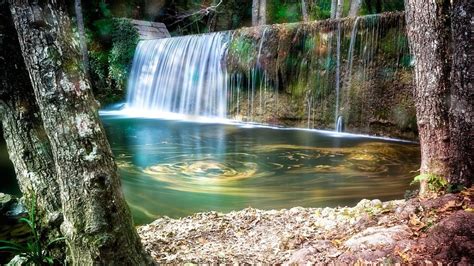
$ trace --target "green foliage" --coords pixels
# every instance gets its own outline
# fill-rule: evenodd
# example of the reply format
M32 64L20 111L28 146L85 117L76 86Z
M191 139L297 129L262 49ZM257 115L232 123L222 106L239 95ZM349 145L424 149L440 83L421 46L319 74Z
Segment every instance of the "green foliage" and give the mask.
M107 100L102 96L110 97L108 96L122 95L123 93L136 46L139 40L139 34L127 18L116 18L116 16L130 16L133 10L136 6L134 0L130 0L120 3L107 3L102 0L92 4L91 8L98 13L92 13L92 9L88 12L97 16L93 21L87 24L88 40L90 71L96 96L103 102Z
M107 52L99 51L95 51L91 50L93 51L89 51L90 67L91 73L95 78L95 83L98 87L102 88L106 87L108 83L107 81L108 75L107 76L108 70L108 54Z
M446 179L437 175L430 173L426 174L421 174L415 177L411 184L412 185L417 183L421 183L422 181L426 181L428 185L428 189L431 191L435 192L439 192L444 190L448 187L448 183Z
M104 17L109 18L113 15L112 14L109 8L109 7L106 2L102 0L102 1L99 2L99 8Z
M253 60L255 60L256 54L255 45L251 40L247 38L242 36L243 37L234 38L230 44L229 53L241 63L240 65L244 67L250 67L252 63L253 65ZM246 70L248 69L243 69Z
M318 0L310 9L310 18L313 20L321 20L329 18L330 16L331 0Z
M111 35L111 34L113 31L113 19L107 18L103 19L101 19L94 21L93 25L94 27L94 32L96 36L97 37L102 38L106 38Z
M23 217L19 219L19 221L25 223L28 227L31 233L30 239L25 243L19 243L12 241L0 240L0 251L8 252L21 257L25 259L24 265L28 265L31 264L35 265L54 264L54 258L50 256L48 251L51 246L57 242L64 240L63 237L55 239L49 242L44 246L40 238L39 229L37 224L36 209L36 200L35 196L33 196L28 214L28 218Z
M266 2L268 6L267 11L267 15L270 23L278 23L297 22L302 20L301 0L271 0ZM374 1L362 1L363 3L359 12L360 15L365 15L393 11L400 11L404 10L404 1L400 0L386 0L381 2L381 6L377 6ZM331 0L317 0L313 1L306 1L308 13L311 20L321 20L330 18L331 8ZM350 7L350 1L344 1L343 10L343 17L348 14ZM376 9L380 7L380 11Z
M109 69L109 76L120 88L124 88L128 75L129 70L134 54L136 46L139 40L139 35L137 31L127 19L114 19L114 30L112 34L112 39L113 45L108 57Z
M297 22L302 20L301 7L299 1L274 0L269 2L268 5L267 15L271 23L280 23Z
M404 45L403 41L397 28L393 28L388 30L388 31L382 39L381 42L380 48L383 52L385 56L396 56L398 52L398 49Z
M380 1L380 7L379 5L380 10L377 10L377 6L376 1L362 1L361 11L360 9L359 15L363 15L381 13L386 12L403 11L404 9L404 1L400 0L383 0L385 1Z
M136 46L139 40L139 35L137 31L133 26L128 19L106 18L96 21L94 24L96 36L95 41L107 40L99 44L94 42L89 45L91 49L89 53L90 59L90 68L94 81L95 88L101 90L111 89L116 90L124 90L131 63L133 58ZM110 45L106 42L109 39Z

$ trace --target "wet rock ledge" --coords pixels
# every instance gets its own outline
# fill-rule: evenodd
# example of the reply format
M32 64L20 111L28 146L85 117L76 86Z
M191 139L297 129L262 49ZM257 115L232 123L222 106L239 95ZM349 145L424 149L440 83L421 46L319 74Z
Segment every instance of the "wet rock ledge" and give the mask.
M457 194L447 194L434 199L424 200L416 199L382 202L378 200L363 200L354 207L322 208L298 208L264 211L251 208L225 214L214 212L200 213L180 219L161 218L148 225L139 227L138 230L146 249L158 263L269 263L273 264L288 263L292 264L311 263L353 263L358 262L401 263L426 262L459 263L469 265L474 264L474 187Z

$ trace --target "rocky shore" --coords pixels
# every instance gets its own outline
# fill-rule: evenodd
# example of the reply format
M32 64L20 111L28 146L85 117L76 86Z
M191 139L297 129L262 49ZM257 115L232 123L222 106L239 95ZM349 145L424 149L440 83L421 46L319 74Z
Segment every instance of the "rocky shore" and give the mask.
M179 219L161 218L148 225L141 226L138 230L145 248L158 263L257 263L286 264L321 263L371 263L458 263L472 265L474 261L474 187L457 194L448 194L432 199L422 200L417 198L384 202L377 200L363 200L354 207L322 208L304 208L298 207L287 210L259 210L251 208L225 214L213 212L201 213Z

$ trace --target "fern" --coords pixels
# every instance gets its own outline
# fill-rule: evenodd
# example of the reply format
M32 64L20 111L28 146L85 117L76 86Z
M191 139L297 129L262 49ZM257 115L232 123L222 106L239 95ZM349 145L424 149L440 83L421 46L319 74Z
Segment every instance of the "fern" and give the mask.
M413 181L411 183L412 185L417 183L421 183L422 181L426 181L428 185L428 188L430 191L439 192L446 189L448 187L448 183L446 179L437 175L430 173L426 173L428 174L421 174L417 176L415 176Z

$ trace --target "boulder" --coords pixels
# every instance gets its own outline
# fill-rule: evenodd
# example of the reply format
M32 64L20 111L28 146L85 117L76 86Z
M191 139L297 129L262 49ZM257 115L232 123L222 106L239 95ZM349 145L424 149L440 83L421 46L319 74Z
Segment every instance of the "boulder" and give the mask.
M0 214L2 214L10 208L15 201L16 203L16 201L12 196L8 194L0 193Z
M357 251L367 249L390 249L395 245L397 241L407 237L410 235L410 229L405 225L399 225L387 228L382 226L372 227L368 228L361 232L353 236L347 240L343 245L353 251Z

